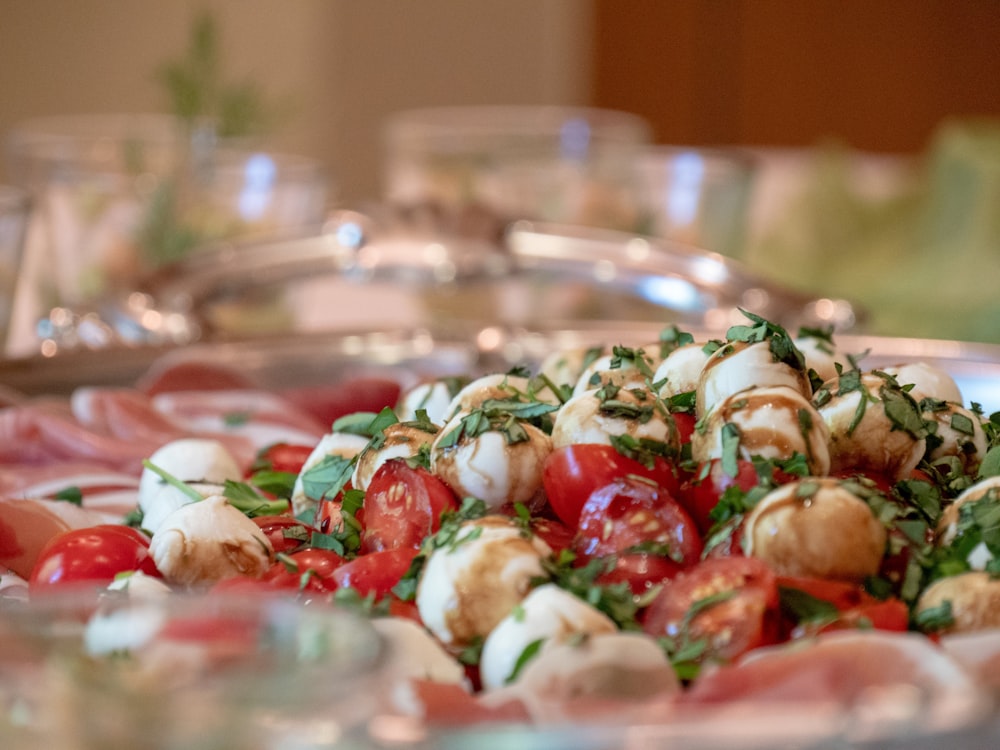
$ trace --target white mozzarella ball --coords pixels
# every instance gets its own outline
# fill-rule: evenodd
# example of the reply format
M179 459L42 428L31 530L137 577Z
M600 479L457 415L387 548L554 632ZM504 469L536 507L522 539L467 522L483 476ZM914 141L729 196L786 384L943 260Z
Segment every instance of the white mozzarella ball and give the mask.
M470 496L480 499L492 510L514 503L530 503L541 493L543 466L552 449L552 439L537 427L526 423L518 424L527 439L510 443L506 432L501 429L490 429L471 436L463 427L463 420L469 414L460 412L440 432L431 447L431 471L451 488L459 497ZM456 442L450 442L454 430L462 431Z
M914 613L918 618L921 613L947 605L951 613L951 624L945 626L938 632L945 633L956 633L982 631L1000 628L1000 582L990 574L982 571L971 571L943 578L933 582L920 594Z
M125 592L131 598L154 599L172 595L174 590L160 578L146 574L141 571L135 571L126 575L118 577L106 587L111 591Z
M157 635L166 623L169 615L167 608L156 606L147 607L117 608L109 612L96 612L87 622L84 632L83 642L86 652L92 656L106 656L123 653L133 653L143 650Z
M580 443L611 444L611 437L627 435L639 440L646 439L664 443L668 453L676 453L680 448L680 440L676 425L662 400L647 389L633 389L623 388L608 400L603 391L589 391L573 396L556 413L552 431L553 448Z
M536 721L543 722L559 721L562 707L569 701L587 698L616 701L639 701L681 693L682 688L674 670L660 645L652 638L641 632L600 632L578 640L568 639L546 643L535 658L525 666L518 680L511 688L511 694L520 696Z
M151 535L160 528L166 518L177 509L195 501L189 494L178 488L171 485L164 485L155 489L151 496L146 499L142 522L142 528ZM224 485L216 484L192 483L188 482L187 487L196 492L204 498L223 493Z
M412 690L411 681L415 679L437 683L458 685L470 693L471 687L464 666L441 646L421 625L408 618L392 617L379 617L371 621L374 629L384 640L387 646L387 655L381 665L380 672L382 679L388 683L388 698L391 704L390 708L407 716L421 716L422 706Z
M705 352L703 343L694 343L682 346L670 353L660 364L655 371L652 382L657 383L664 381L659 394L665 399L678 394L696 391L702 369L710 356Z
M884 367L882 371L894 377L900 386L913 385L910 393L917 402L925 398L930 398L938 400L960 404L964 403L960 389L954 379L945 371L926 362L915 362Z
M644 387L648 378L651 382L654 371L653 359L642 349L629 350L635 357L625 357L615 354L603 355L585 367L574 385L573 395L600 388L609 384L625 387Z
M242 471L234 458L222 444L212 439L186 438L169 442L153 453L148 460L156 467L203 492L204 497L218 491L227 480L242 480ZM156 530L164 517L179 507L193 500L184 492L166 483L160 475L146 467L140 474L138 504L144 515L143 526L151 532Z
M432 551L425 562L417 589L416 602L421 619L429 630L446 646L460 648L488 635L527 595L534 581L546 577L541 561L551 554L551 549L538 537L526 537L521 527L509 518L502 516L487 516L463 524L450 544Z
M527 377L500 373L494 373L475 379L462 388L454 397L448 407L446 416L449 421L458 414L471 411L481 407L486 401L494 400L540 401L550 404L557 405L561 400L546 387Z
M406 459L416 457L424 446L431 446L436 434L401 422L387 426L383 432L384 440L377 448L370 445L359 453L352 476L352 487L363 491L367 490L373 476L384 463L391 459Z
M960 514L964 506L980 502L988 504L987 508L1000 505L1000 476L994 476L979 481L965 490L950 504L942 512L936 532L936 544L940 547L950 546L955 540L958 534ZM968 554L966 560L973 570L984 570L994 556L985 543L980 541Z
M602 345L588 347L578 347L553 351L543 359L538 372L559 386L572 386L579 380L582 373L589 364L607 353L607 347Z
M886 550L887 532L868 504L850 489L850 483L828 478L808 478L781 486L765 495L745 519L743 531L743 548L746 554L765 560L778 575L805 576L860 582L878 572Z
M824 338L815 336L800 336L794 339L794 343L805 358L805 365L807 370L814 370L822 381L832 380L838 376L836 365L846 360L832 343Z
M448 410L452 400L465 383L459 379L452 379L443 378L422 383L402 394L395 410L400 421L412 421L416 419L418 410L424 410L432 423L439 425L445 423L448 418Z
M571 636L616 631L618 627L607 615L576 596L553 584L545 584L535 589L506 617L494 628L485 641L480 660L480 674L483 687L489 689L499 688L511 681L518 663L527 648L539 641L559 641Z
M150 544L150 553L158 569L168 583L190 587L206 586L223 579L240 575L259 578L267 569L273 557L273 548L255 522L230 504L224 496L217 495L184 506L173 512L153 535Z
M935 425L932 436L927 438L928 446L926 458L932 462L940 458L951 456L957 458L966 474L974 474L978 468L987 451L987 441L980 416L965 408L958 403L937 401L933 407L922 412L924 418Z
M351 460L366 447L369 441L363 436L350 433L332 432L324 436L306 459L294 484L291 499L293 513L298 517L308 510L315 510L321 499L308 497L305 490L303 475L308 471L318 465L328 456L337 456Z
M811 386L804 366L794 366L784 361L776 360L768 341L752 343L732 342L723 345L710 356L702 369L696 391L696 408L699 418L710 412L716 404L734 394L755 387L786 385L806 396L811 396Z
M890 413L891 405L907 410L919 420L919 409L909 396L875 373L861 373L859 386L854 387L853 382L857 372L847 372L839 378L828 382L816 392L813 400L827 425L830 435L831 473L855 469L869 469L884 473L893 482L907 477L923 458L926 448L926 438L900 426Z
M808 399L797 391L785 386L753 388L726 398L716 406L693 434L691 446L692 458L699 462L722 458L725 450L726 425L734 425L738 432L738 451L741 458L747 459L756 456L772 459L789 459L796 453L805 456L812 476L824 476L830 472L829 430L819 413Z

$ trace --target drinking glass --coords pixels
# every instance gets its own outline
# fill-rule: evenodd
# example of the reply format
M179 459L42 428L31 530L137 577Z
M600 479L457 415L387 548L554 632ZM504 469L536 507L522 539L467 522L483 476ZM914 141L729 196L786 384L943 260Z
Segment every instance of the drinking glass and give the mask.
M0 185L0 353L5 350L12 316L15 308L15 298L20 272L24 240L29 213L30 201L26 193L12 186Z

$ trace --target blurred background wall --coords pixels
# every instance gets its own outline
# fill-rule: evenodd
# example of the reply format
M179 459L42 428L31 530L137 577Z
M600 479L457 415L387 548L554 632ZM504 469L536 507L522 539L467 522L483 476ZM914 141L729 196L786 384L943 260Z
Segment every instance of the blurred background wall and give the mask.
M948 115L1000 114L1000 2L993 0L733 0L299 0L0 0L0 134L24 118L49 114L162 111L167 101L155 74L162 64L183 54L195 16L206 10L215 15L221 34L224 72L230 79L254 81L281 115L272 138L282 148L315 156L330 165L346 201L377 195L380 122L393 110L438 104L575 103L626 109L648 117L660 142L808 146L833 135L858 148L882 151L918 151L939 122Z
M168 101L155 73L163 64L184 55L193 21L203 10L213 13L219 27L224 74L231 80L253 80L280 115L272 139L281 148L318 157L330 167L346 200L375 196L378 184L379 124L390 111L437 104L578 103L588 99L592 11L590 0L179 0L0 0L0 136L25 117L80 113L164 111Z

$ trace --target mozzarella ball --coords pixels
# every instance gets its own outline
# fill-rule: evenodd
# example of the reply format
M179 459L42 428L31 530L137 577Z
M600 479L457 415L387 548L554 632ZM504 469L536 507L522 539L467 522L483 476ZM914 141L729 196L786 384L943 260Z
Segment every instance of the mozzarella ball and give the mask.
M817 392L813 400L827 425L830 435L831 473L855 469L862 470L869 469L884 473L893 482L906 478L922 459L926 449L925 439L899 427L888 412L882 388L895 395L896 404L908 404L913 415L919 418L917 406L908 395L890 385L885 379L874 373L865 373L860 376L860 385L840 393L857 375L852 372L826 383ZM865 400L863 413L859 419L859 406L864 396Z
M915 610L917 618L922 612L940 607L946 603L950 604L952 623L938 631L946 633L969 632L1000 628L1000 581L983 571L972 571L943 578L933 582L923 591L918 600Z
M589 391L573 396L556 413L552 431L553 448L580 443L611 444L611 436L629 435L637 440L646 439L664 443L668 453L677 453L680 448L680 437L673 419L662 400L647 389L641 388L632 389L622 388L610 399L605 399L602 391Z
M153 453L149 458L150 463L181 481L194 486L205 496L218 492L227 480L240 480L244 474L235 459L221 443L212 439L186 438L169 442ZM166 483L160 475L146 467L140 474L138 504L144 515L143 526L151 532L155 531L166 515L193 500L182 491Z
M546 577L542 564L543 559L551 554L551 549L537 537L526 537L521 527L506 516L487 516L464 524L448 546L434 549L425 562L417 588L416 602L421 619L429 630L446 646L461 649L479 638L483 638L525 598L535 580Z
M694 343L679 347L667 356L657 368L652 379L653 384L665 381L660 390L660 396L665 399L678 394L696 391L702 369L710 356L705 352L703 343Z
M837 377L836 364L845 360L831 342L821 337L813 336L799 336L794 339L795 346L804 354L806 370L814 370L822 381L828 381Z
M416 419L417 411L423 409L432 423L439 425L445 423L448 418L448 409L452 400L465 383L464 379L450 378L442 378L420 384L401 395L395 411L400 421L412 421Z
M778 575L808 576L858 582L878 573L886 549L887 531L866 502L851 491L848 484L830 478L808 478L781 486L765 495L745 519L743 533L743 548L746 554L765 560Z
M387 656L381 665L380 671L381 679L388 683L388 696L392 709L408 716L421 716L421 704L413 693L410 681L414 679L424 680L442 684L455 684L470 692L471 688L464 666L441 646L421 625L410 619L398 617L379 617L371 621L374 629L387 643Z
M753 387L777 386L782 385L790 387L807 397L811 395L811 385L804 366L793 366L783 361L777 361L772 353L769 340L755 343L730 342L717 349L706 361L700 375L696 393L696 407L699 418L710 412L716 404L734 394Z
M725 425L732 424L738 428L740 457L746 459L756 456L773 459L787 459L798 453L805 456L812 476L828 475L830 465L828 429L819 413L807 398L797 391L785 386L752 388L729 397L718 404L693 434L691 446L692 458L699 462L723 458Z
M126 575L120 576L107 586L109 591L125 592L131 598L155 599L173 594L173 590L160 578L146 574L141 571L135 571Z
M520 658L527 648L538 641L559 641L574 635L617 631L617 626L607 615L581 599L554 584L545 584L533 590L515 610L497 624L485 641L480 660L480 674L483 687L489 689L499 688L510 682Z
M940 547L950 546L957 538L960 515L962 508L975 503L986 503L990 509L1000 503L1000 476L994 476L980 481L964 490L954 501L945 508L941 515L936 532L936 544ZM973 570L984 570L993 557L985 542L979 542L967 555L966 560Z
M656 640L641 632L599 632L580 639L566 639L546 642L536 657L525 666L513 688L514 693L520 696L535 720L542 722L558 717L565 703L574 699L589 698L616 701L640 701L657 696L669 696L681 692L681 685L671 664Z
M266 571L273 557L273 548L255 522L230 504L224 496L216 495L180 508L170 515L153 535L150 544L150 553L158 569L168 583L190 587L208 586L222 579L241 575L258 578Z
M954 379L946 371L924 362L914 362L886 367L881 370L894 377L900 386L913 385L910 394L917 402L925 398L932 398L937 400L962 404L963 398L960 390Z
M300 516L307 511L314 511L322 498L313 498L306 495L303 477L305 473L319 464L328 456L337 456L347 459L352 459L368 445L369 440L363 436L350 433L332 432L322 437L305 461L294 484L291 499L292 511L296 516Z
M585 368L594 361L607 353L607 346L600 345L591 347L579 347L557 350L551 353L544 358L539 369L540 374L545 376L557 385L572 385L576 384Z
M937 401L932 409L925 409L922 413L924 418L935 425L932 436L927 439L928 447L926 459L932 462L938 459L951 456L957 458L965 473L974 475L987 451L987 441L980 416L956 403Z
M552 450L552 439L540 429L528 423L518 423L528 439L511 443L504 429L490 429L475 435L468 434L461 424L467 413L459 413L440 432L431 447L431 471L451 488L459 497L470 496L480 499L493 511L507 504L520 503L530 504L542 490L542 474L545 461ZM454 430L462 430L462 434L453 444L449 444Z
M654 370L652 357L648 356L643 349L634 349L635 358L625 358L611 354L603 355L585 367L574 385L573 394L575 395L610 384L625 387L644 387L648 377L651 381Z
M540 401L555 405L561 400L546 387L526 377L500 373L496 373L480 377L467 384L457 393L448 406L446 416L448 421L461 412L468 412L480 407L488 400L497 400Z
M389 459L406 459L416 457L424 446L430 446L437 434L401 422L387 426L383 432L384 442L377 448L370 445L358 454L351 481L354 488L365 491L377 470Z

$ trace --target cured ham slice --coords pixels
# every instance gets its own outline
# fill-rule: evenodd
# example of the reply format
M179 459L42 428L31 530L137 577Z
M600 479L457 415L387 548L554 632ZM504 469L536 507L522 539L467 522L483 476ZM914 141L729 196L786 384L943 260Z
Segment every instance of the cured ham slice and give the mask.
M0 566L4 566L22 578L27 579L42 548L52 537L65 531L120 520L107 514L82 508L67 502L53 500L0 498Z

